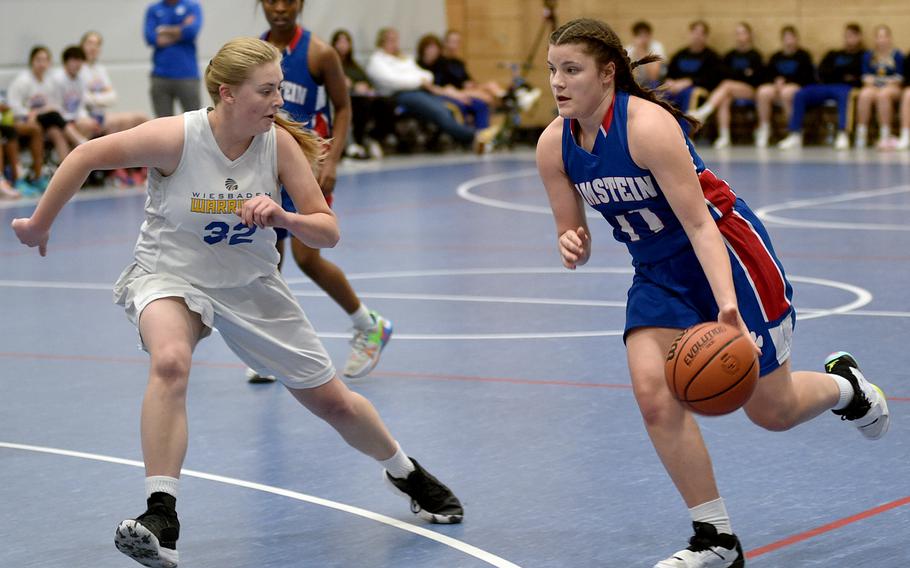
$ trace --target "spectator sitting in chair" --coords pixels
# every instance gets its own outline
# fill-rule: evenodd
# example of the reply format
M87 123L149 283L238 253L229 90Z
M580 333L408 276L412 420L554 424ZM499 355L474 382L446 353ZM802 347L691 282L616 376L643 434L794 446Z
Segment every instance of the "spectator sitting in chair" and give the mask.
M395 28L382 28L377 35L376 49L369 59L366 70L378 94L393 97L396 103L420 119L433 123L459 143L473 146L476 151L483 152L489 147L498 131L494 126L480 131L459 122L446 105L446 100L436 94L440 88L434 84L434 78L432 73L420 67L413 58L403 55L400 51L399 34Z
M848 23L844 31L844 44L842 49L828 51L819 66L818 71L820 83L807 85L798 90L793 100L793 110L788 127L789 133L777 146L782 150L801 146L803 142L802 125L807 107L819 105L829 100L835 100L838 111L838 131L834 143L835 149L842 150L848 149L850 145L847 130L847 121L851 100L851 91L861 86L864 50L862 32L858 23Z
M734 100L754 101L757 87L761 83L764 71L761 53L754 49L751 25L745 22L741 22L736 25L734 33L736 47L726 54L723 61L726 77L710 94L706 102L689 114L701 122L707 120L716 110L718 126L718 137L713 144L716 149L728 148L731 144L730 128L731 122L731 105Z
M690 35L689 45L673 55L668 67L667 78L661 88L661 96L685 112L693 111L696 101L692 98L696 88L712 91L722 79L722 67L719 55L707 45L709 30L708 24L700 19L691 23L689 27ZM685 122L684 130L689 125Z
M449 73L447 62L442 56L442 43L438 36L428 33L419 39L417 47L417 62L419 66L433 73L434 83L431 92L448 100L457 106L463 115L470 114L473 118L473 126L480 129L488 127L490 123L490 108L489 104L474 94L455 85L452 81L459 82L464 86L464 81L459 81Z
M378 96L366 72L356 61L353 56L354 49L351 35L347 30L339 29L334 32L331 39L331 45L339 55L345 75L352 105L352 137L345 151L347 156L360 159L371 158L380 158L385 154L379 141L384 141L393 135L394 108L386 97Z
M765 83L758 87L756 96L759 122L755 132L755 145L760 148L767 147L771 133L771 120L774 102L782 105L787 121L792 116L793 102L796 93L804 86L815 82L815 71L811 56L807 51L800 47L798 32L794 26L788 25L781 29L781 49L772 55L767 66Z

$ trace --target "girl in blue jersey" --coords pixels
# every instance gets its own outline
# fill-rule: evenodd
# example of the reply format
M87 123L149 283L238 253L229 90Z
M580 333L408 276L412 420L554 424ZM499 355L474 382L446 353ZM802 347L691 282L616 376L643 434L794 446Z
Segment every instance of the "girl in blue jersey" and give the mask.
M894 104L899 100L904 77L904 55L894 47L891 30L887 25L878 25L875 29L875 44L872 50L866 51L862 60L862 88L857 99L857 117L855 147L862 148L867 146L868 126L871 118L873 105L875 106L879 128L879 139L877 145L879 149L892 149L896 142L891 136L891 128L894 115Z
M582 18L565 24L551 34L548 55L551 88L560 114L545 130L537 146L537 162L557 225L559 251L565 268L574 269L590 259L591 243L583 203L598 210L612 226L614 237L628 246L636 273L628 294L625 339L633 389L649 436L665 467L690 510L696 534L687 548L656 564L656 568L723 568L744 566L743 553L715 483L711 461L694 417L671 395L664 378L664 362L671 343L682 328L713 319L735 326L752 336L760 350L760 383L744 410L755 424L772 431L787 430L830 409L855 424L867 438L880 438L888 428L888 409L882 392L864 379L852 357L842 352L828 357L825 372L791 372L789 359L793 316L790 286L761 223L729 186L707 169L679 125L681 112L635 84L632 68L652 60L649 56L632 64L612 29L600 21Z
M261 38L281 50L285 78L282 88L285 111L323 138L331 138L327 154L318 171L319 184L330 206L336 180L336 169L345 148L345 140L351 121L351 105L342 65L336 50L296 23L304 5L303 0L256 0L261 2L270 29ZM344 273L338 266L321 256L319 250L308 246L291 236L292 256L302 271L344 309L351 319L354 330L350 353L343 372L346 377L356 378L365 376L377 365L382 351L392 336L392 323L373 310L369 310L356 294ZM251 382L267 382L275 378L250 369L246 372ZM283 207L293 212L293 202L285 192L283 196ZM285 232L279 231L278 248L283 257Z
M11 222L19 241L46 254L51 224L67 201L76 193L91 171L143 166L149 167L149 199L134 258L115 286L115 300L124 307L150 357L148 384L142 407L141 435L146 474L147 512L121 523L114 536L118 549L144 565L155 568L176 568L179 523L175 509L181 468L187 448L186 397L193 349L215 326L230 349L247 364L275 374L302 405L331 425L349 445L381 462L390 485L411 500L411 511L432 522L458 523L464 510L452 492L403 452L370 402L338 380L328 354L278 271L275 228L284 228L310 247L333 247L339 237L338 225L312 173L311 164L321 152L321 141L277 114L282 104L280 54L273 46L255 38L238 38L224 45L209 63L204 79L215 106L157 120L81 144L59 167L32 217ZM280 206L279 183L290 193L299 212L289 213Z

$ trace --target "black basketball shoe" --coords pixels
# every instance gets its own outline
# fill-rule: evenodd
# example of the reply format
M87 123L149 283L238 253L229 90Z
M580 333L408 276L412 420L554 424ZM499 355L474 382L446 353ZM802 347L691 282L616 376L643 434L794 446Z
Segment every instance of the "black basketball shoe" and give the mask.
M411 503L411 512L430 522L442 524L454 524L461 523L463 519L463 508L459 500L449 488L424 469L415 459L409 458L415 467L415 471L411 472L406 479L393 478L388 472L384 470L384 477L386 481L395 492L409 498Z
M179 537L179 523L175 509L175 498L165 493L153 493L147 502L148 510L137 518L122 521L116 530L114 543L118 550L143 565L152 568L176 568L178 563L178 553L176 549L176 542Z
M690 540L687 548L656 564L654 568L744 568L745 562L743 551L737 536L730 534L718 534L716 527L710 523L693 522L695 534Z

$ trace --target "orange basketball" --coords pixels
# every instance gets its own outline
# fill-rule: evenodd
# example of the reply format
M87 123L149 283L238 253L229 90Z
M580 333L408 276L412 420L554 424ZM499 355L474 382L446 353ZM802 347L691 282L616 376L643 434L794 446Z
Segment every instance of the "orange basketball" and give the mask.
M739 329L719 322L706 322L689 328L677 337L669 349L665 365L666 379L671 392L691 411L704 415L723 415L735 411L748 401L756 386L759 373L759 363L750 337L743 335Z

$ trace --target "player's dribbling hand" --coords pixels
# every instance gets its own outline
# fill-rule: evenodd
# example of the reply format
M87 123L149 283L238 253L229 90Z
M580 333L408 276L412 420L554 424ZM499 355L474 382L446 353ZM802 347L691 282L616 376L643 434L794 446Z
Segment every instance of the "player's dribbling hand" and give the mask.
M741 331L746 337L750 337L752 344L757 356L761 355L761 350L755 342L755 338L743 321L737 306L729 306L719 310L718 317L718 322L726 324L735 327Z
M30 218L17 218L12 221L11 226L21 243L29 247L38 247L41 257L46 256L49 237L49 230L42 231L35 228Z
M578 266L585 264L589 258L591 241L587 232L582 226L577 229L565 231L559 238L559 250L562 261L566 268L573 270Z
M268 196L261 195L252 199L245 201L239 211L235 211L236 215L241 218L242 222L248 227L255 226L262 228L274 226L280 226L284 218L285 213L281 206Z

